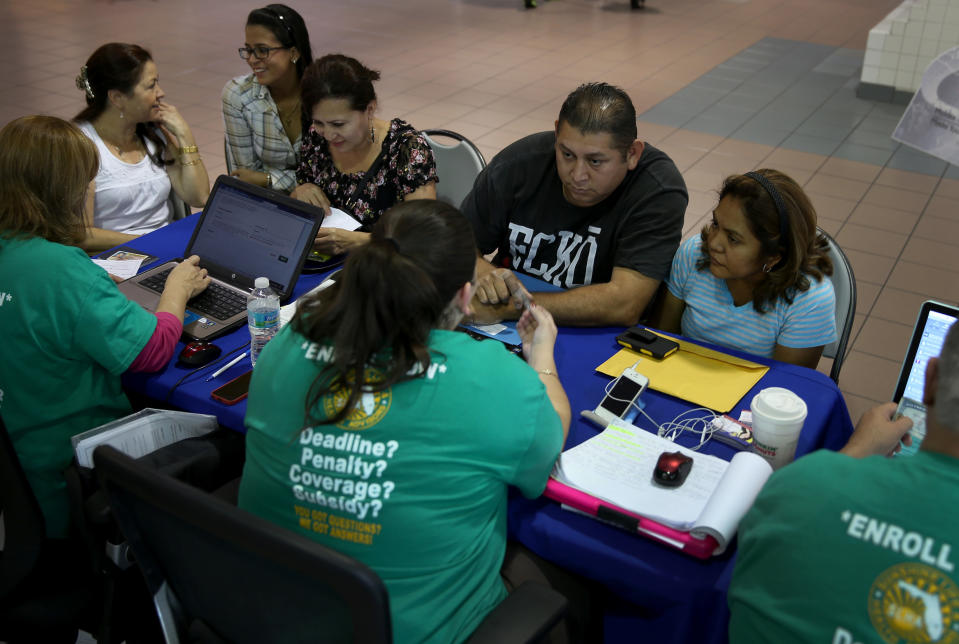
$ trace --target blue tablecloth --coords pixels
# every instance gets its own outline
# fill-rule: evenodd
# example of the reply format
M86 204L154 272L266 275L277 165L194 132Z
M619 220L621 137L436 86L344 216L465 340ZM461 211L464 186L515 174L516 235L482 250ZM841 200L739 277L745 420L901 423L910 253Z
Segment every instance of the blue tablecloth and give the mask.
M735 549L703 562L662 545L561 509L559 505L547 499L528 500L513 491L509 505L509 534L543 557L606 586L614 594L607 608L606 641L695 642L725 642L728 617L725 598L731 572ZM796 451L799 456L821 448L837 449L844 445L853 428L842 396L832 380L816 371L745 355L771 368L729 415L737 417L758 390L775 385L791 389L806 401L809 413ZM610 379L594 369L619 349L614 336L623 329L562 328L557 343L555 361L574 413L567 446L571 447L598 433L598 428L577 417L580 410L596 408ZM186 378L171 394L171 388L190 371L173 363L158 374L125 374L123 383L131 389L190 411L215 415L223 425L242 432L246 402L229 407L211 400L210 391L251 368L245 359L210 383L203 380L218 367L213 364ZM162 261L181 255L197 220L195 215L126 244L156 256ZM651 390L643 395L649 415L662 424L691 407L689 403ZM227 352L249 345L249 332L243 327L214 341ZM293 292L296 298L322 281L323 274L303 274ZM733 449L713 441L703 450L729 459L734 453ZM637 424L648 429L650 422L640 419Z
M586 577L600 581L625 603L612 607L606 621L607 641L692 642L725 642L728 617L725 600L735 549L706 561L697 560L654 541L640 537L565 510L549 499L529 500L514 492L509 503L509 534L545 558ZM817 371L742 354L736 354L770 366L769 371L729 414L736 418L760 389L777 385L792 390L807 402L808 414L797 449L797 456L822 448L837 449L843 446L853 429L842 395L832 380ZM609 378L594 369L620 348L615 342L616 329L563 329L557 342L556 357L558 370L569 397L574 415L566 448L573 446L597 434L599 429L576 415L582 409L593 409L600 401ZM654 391L643 394L646 412L660 424L691 408L688 402ZM730 447L712 440L703 451L728 459L736 452ZM649 421L640 417L635 424L651 430Z

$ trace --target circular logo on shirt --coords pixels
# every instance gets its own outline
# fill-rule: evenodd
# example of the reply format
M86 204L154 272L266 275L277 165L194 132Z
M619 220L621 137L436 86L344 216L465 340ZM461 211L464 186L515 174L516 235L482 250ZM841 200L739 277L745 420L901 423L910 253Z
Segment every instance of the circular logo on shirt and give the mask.
M902 563L889 568L877 578L870 589L868 611L872 624L881 637L887 642L959 644L959 590L953 580L938 569L922 563Z
M343 420L335 425L343 430L358 431L366 429L378 423L386 414L391 406L392 396L391 388L376 392L362 392L355 406ZM339 387L323 398L324 411L329 416L333 416L346 405L349 398L349 391L343 387ZM374 383L382 380L382 373L375 369L367 368L364 372L364 382Z

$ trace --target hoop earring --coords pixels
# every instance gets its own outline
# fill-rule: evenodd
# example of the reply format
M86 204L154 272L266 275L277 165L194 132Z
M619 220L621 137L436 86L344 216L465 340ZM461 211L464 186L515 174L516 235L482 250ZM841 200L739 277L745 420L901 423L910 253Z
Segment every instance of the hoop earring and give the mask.
M766 263L765 262L762 268L762 272L767 274L771 271L771 267Z
M298 60L298 58L295 58L295 57L291 59L291 62L294 64L296 64Z

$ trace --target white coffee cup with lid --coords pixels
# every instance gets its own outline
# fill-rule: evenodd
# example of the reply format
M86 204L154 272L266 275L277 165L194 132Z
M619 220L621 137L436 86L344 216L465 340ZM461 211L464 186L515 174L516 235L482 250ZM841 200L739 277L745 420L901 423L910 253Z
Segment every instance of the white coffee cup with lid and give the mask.
M800 433L807 415L807 405L798 395L787 389L779 387L771 387L761 390L753 399L750 406L752 414L752 427L755 451L769 462L774 469L778 469L794 459Z

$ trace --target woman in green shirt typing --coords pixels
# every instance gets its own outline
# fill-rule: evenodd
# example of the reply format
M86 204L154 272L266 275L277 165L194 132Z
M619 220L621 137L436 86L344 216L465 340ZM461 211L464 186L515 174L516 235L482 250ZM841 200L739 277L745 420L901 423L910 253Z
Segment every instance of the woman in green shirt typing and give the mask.
M85 237L84 203L99 166L94 144L74 125L52 116L29 116L16 119L0 130L0 330L0 413L45 518L48 536L61 537L67 533L69 513L62 471L72 459L70 436L131 413L130 404L121 388L120 375L126 371L155 371L169 363L180 337L185 303L210 282L195 256L181 263L169 276L155 315L122 296L111 277L74 245Z

